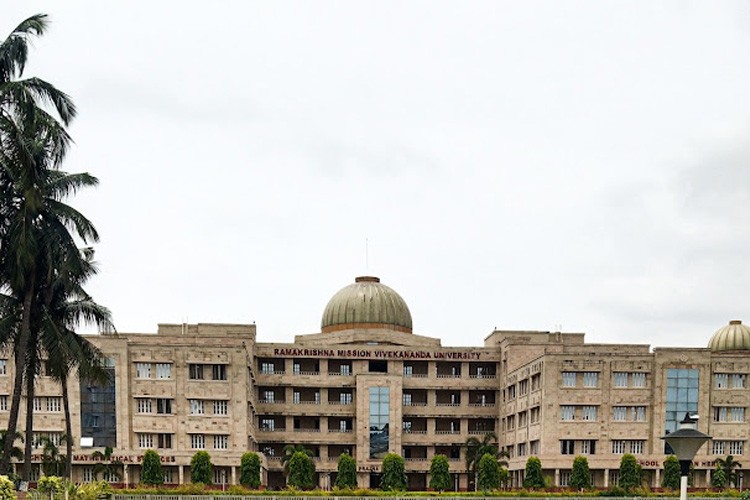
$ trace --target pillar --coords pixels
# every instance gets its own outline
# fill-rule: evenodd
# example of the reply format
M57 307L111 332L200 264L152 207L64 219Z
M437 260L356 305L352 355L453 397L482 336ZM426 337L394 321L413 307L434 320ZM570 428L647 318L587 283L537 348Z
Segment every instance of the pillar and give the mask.
M236 468L237 467L233 465L230 469L231 471L231 477L230 484L233 485L237 485Z

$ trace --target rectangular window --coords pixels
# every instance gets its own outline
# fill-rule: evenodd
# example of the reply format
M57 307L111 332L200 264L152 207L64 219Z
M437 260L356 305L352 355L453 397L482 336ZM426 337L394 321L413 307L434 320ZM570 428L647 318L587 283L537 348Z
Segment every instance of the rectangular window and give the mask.
M404 393L403 396L403 405L406 406L411 406L412 404L412 395L409 393Z
M525 379L520 381L518 385L519 387L519 392L522 396L527 394L528 392L529 382L528 384L528 379Z
M213 435L213 449L219 449L223 450L228 449L228 441L229 435Z
M170 485L175 483L174 476L174 471L172 468L168 467L163 467L162 470L163 471L164 483L166 485Z
M518 446L518 455L519 457L526 456L527 453L526 452L527 444L525 443L519 443Z
M612 441L612 453L615 454L624 454L625 452L625 441L623 440L616 440Z
M530 442L530 451L531 455L539 455L540 451L540 444L539 440L535 440Z
M170 433L161 433L157 435L158 437L158 448L163 449L172 449L173 435Z
M298 391L294 391L293 394L293 404L300 404L301 400L301 393Z
M744 442L742 441L729 441L729 445L728 454L731 455L735 456L742 455L743 453L743 446Z
M389 448L389 441L390 391L388 386L383 387L369 387L369 416L370 450L369 457L372 459L383 459L388 452Z
M541 375L539 374L535 374L531 376L531 391L535 391L541 388Z
M580 453L584 455L591 455L595 454L596 450L596 440L582 440L580 443L580 449L581 447Z
M635 388L642 388L646 387L646 373L640 372L636 372L631 374L631 386Z
M562 405L561 408L561 420L566 421L571 421L575 419L575 406L569 405Z
M596 421L597 419L597 406L583 406L583 420L590 421Z
M746 386L746 375L744 374L733 374L732 377L732 388L735 389L744 389ZM0 373L0 374L4 374L5 373Z
M340 404L345 405L347 405L352 404L352 393L340 393Z
M263 401L267 403L274 403L275 399L275 392L272 390L265 390L263 393Z
M8 397L7 395L4 395L0 396L0 411L8 411Z
M7 374L7 359L0 359L0 376L8 375Z
M157 404L157 414L172 414L172 399L161 398L156 400Z
M641 422L646 420L646 407L642 406L631 407L631 420Z
M213 402L213 411L214 415L218 415L225 416L228 414L228 401L224 400L217 400Z
M205 436L202 434L190 434L191 446L192 449L205 449Z
M728 408L726 407L714 407L713 418L714 422L725 422L728 420L727 416L728 412Z
M345 364L340 366L340 375L345 376L349 376L351 373L351 366L347 364Z
M627 387L628 385L628 374L625 372L614 372L613 376L614 378L614 387Z
M733 422L744 422L745 418L745 407L732 407L730 411L730 420Z
M137 436L138 443L138 447L142 449L149 449L153 448L153 435L151 434L138 433Z
M527 426L527 411L523 411L518 413L518 422L519 428L523 428Z
M346 420L341 420L339 423L339 431L342 432L347 432L349 429Z
M574 372L563 372L562 375L562 386L565 387L575 387L576 385L576 373Z
M632 454L643 454L644 446L644 441L642 440L634 440L629 442L630 447L629 452Z
M42 399L44 398L38 397L34 397L33 402L33 407L34 411L42 412L42 406L43 408Z
M679 423L684 417L686 413L697 413L698 409L700 373L699 369L671 368L666 368L666 407L664 428L667 433L673 432L679 428ZM674 454L672 449L665 442L664 451L665 455Z
M538 407L534 407L530 409L530 423L534 424L535 423L539 422L540 414L540 408Z
M561 454L566 455L571 455L575 453L575 449L574 440L562 440L560 441L561 445Z
M413 375L413 366L409 365L404 365L403 370L403 375L409 377Z
M729 374L723 373L718 373L714 375L715 384L715 388L720 389L725 389L729 387Z
M712 446L712 453L716 455L724 455L725 451L725 441L713 441Z
M589 388L598 387L599 372L583 372L583 386Z
M92 466L84 466L82 469L82 479L84 483L92 482L95 480L94 471L94 467Z
M157 379L171 379L171 373L172 363L156 363L156 369Z
M620 406L616 406L612 408L612 419L615 421L627 421L627 407Z
M138 398L136 401L137 409L137 413L148 413L148 414L152 413L152 403L151 399Z
M189 364L189 380L204 380L203 366L202 364Z
M62 397L46 397L46 407L48 412L61 412L62 401Z
M270 362L263 362L261 365L261 373L264 374L273 374L275 371L275 367L274 363Z
M265 431L269 431L271 432L275 430L275 420L273 419L263 418L265 419L261 419L261 430Z
M560 487L567 487L569 486L572 473L571 471L560 471L560 476L559 474L560 480Z
M151 379L151 363L136 363L136 378L141 379Z
M227 368L225 364L213 364L212 367L212 380L227 380Z
M204 400L191 399L189 400L190 414L193 415L204 415Z

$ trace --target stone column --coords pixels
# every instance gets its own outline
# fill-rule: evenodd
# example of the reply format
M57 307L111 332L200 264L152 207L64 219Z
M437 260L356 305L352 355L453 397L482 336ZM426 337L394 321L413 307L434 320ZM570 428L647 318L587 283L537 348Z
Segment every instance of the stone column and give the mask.
M609 486L609 469L605 468L603 472L604 472L603 485L604 488L608 488Z
M239 483L237 483L236 470L236 466L231 466L231 480L230 484L235 485Z
M185 484L185 470L184 470L182 465L178 465L177 468L177 483L180 484Z
M560 471L559 469L555 469L554 476L554 485L557 487L561 486L560 485Z

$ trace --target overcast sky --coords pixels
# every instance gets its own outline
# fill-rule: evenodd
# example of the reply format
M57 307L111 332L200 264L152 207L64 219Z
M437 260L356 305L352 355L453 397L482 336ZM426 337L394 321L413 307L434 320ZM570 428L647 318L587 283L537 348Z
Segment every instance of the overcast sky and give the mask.
M51 30L33 46L26 75L43 77L74 97L80 113L71 130L76 143L65 164L66 171L88 171L100 178L101 186L69 200L96 223L102 238L96 249L101 273L88 286L95 299L111 309L119 332L155 332L158 323L203 322L258 323L258 341L292 341L295 334L316 332L328 298L360 274L375 274L402 295L411 309L415 333L440 338L445 345L480 345L493 328L586 332L588 342L630 342L664 346L705 346L714 331L732 319L750 320L750 6L746 1L387 2L58 1L6 0L0 8L2 38L22 19L40 11L51 15Z

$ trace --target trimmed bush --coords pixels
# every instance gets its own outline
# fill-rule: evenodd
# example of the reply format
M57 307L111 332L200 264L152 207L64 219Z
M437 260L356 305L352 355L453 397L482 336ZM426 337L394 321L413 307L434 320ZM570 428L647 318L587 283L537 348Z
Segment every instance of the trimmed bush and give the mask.
M302 490L307 490L315 488L315 465L311 457L302 451L298 451L294 453L289 461L289 467L288 486Z
M212 484L213 472L213 467L209 453L205 451L199 451L192 456L190 467L191 479L191 483Z
M335 483L335 486L340 489L352 489L357 487L356 460L347 453L344 453L339 456L337 468L337 475Z
M248 488L257 489L261 483L261 461L259 456L257 453L247 452L241 456L240 477L240 484Z
M442 493L442 492L451 488L451 479L449 469L449 463L447 457L441 454L438 454L433 457L431 464L429 473L431 476L429 487Z
M677 490L680 488L680 468L679 461L675 455L671 455L665 458L662 481L662 487L670 489Z
M384 458L382 464L381 489L388 491L402 491L406 489L407 485L407 479L405 471L405 464L404 460L400 455L393 453L388 453Z
M570 487L578 490L591 488L591 476L588 462L586 457L582 456L577 456L574 460L570 479L569 483Z
M499 465L496 458L491 454L487 453L482 456L479 462L478 469L478 480L479 488L484 492L494 490L498 488L500 483L500 474Z
M161 464L160 457L156 451L152 450L147 450L144 454L142 460L142 464L141 483L145 485L160 485L164 483L164 473Z
M542 465L540 459L535 456L527 458L523 483L523 487L531 489L540 488L545 488L545 483L542 471Z

